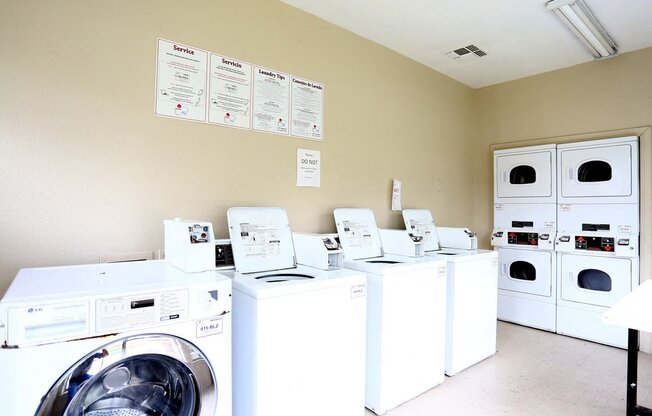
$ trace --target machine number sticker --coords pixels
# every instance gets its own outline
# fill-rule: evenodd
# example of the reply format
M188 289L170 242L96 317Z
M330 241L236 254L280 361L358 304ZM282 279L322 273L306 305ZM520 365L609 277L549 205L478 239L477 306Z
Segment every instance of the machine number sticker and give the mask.
M218 334L223 332L223 322L222 317L216 317L218 318L213 318L201 320L196 321L196 334L197 338L203 337L211 335Z
M554 229L555 227L555 222L549 221L548 221L544 223L545 227L545 228Z
M501 204L495 204L494 206L494 210L497 211L502 211L503 209L503 205Z
M355 285L351 287L351 298L355 298L362 297L366 296L366 286L365 284L361 284L359 285Z
M438 266L437 273L438 276L441 277L445 277L447 274L447 266L445 265L443 266Z
M565 212L570 212L571 210L571 205L569 204L561 204L559 205L560 211Z
M627 225L618 225L618 232L621 233L631 233L631 226Z

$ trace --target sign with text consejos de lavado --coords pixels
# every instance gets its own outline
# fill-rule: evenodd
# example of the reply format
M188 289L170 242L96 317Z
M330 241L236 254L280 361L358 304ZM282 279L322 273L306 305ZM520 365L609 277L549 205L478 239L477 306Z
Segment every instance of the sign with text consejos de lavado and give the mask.
M182 44L158 38L157 43L156 87L156 115L269 133L319 141L323 141L323 127L324 84L317 82Z

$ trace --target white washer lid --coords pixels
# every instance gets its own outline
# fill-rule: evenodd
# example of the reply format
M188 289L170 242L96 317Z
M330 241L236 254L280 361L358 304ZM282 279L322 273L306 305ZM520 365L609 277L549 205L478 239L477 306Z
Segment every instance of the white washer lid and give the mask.
M227 210L227 218L236 271L243 273L248 273L286 269L296 267L295 253L290 226L286 211L282 208L264 207L238 207Z
M372 210L364 208L338 208L334 210L334 214L337 230L345 257L350 260L363 259L377 257L381 257L383 254L379 231Z
M426 209L404 209L402 213L406 229L414 235L423 237L424 251L431 251L440 249L439 239L436 226L430 210Z

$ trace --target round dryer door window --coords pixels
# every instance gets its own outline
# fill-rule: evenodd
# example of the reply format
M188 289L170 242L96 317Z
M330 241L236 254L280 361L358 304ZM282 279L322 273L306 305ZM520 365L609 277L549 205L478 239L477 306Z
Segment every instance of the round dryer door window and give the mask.
M213 415L216 407L217 391L214 374L204 354L193 344L181 338L159 334L151 334L123 338L108 344L82 358L60 377L44 397L36 415L95 416L156 416L171 415L180 416Z

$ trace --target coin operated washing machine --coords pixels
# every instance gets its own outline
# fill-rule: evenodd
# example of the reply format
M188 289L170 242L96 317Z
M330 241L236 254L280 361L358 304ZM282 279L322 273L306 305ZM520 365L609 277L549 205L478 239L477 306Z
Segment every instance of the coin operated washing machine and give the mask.
M477 246L477 239L471 231L465 228L444 228L443 239L439 232L442 228L436 227L430 209L406 209L402 211L406 229L415 235L424 237L425 257L442 258L447 261L446 359L445 364L445 374L452 376L496 353L497 285L497 271L498 255L497 251L469 249ZM444 242L453 248L440 248L440 241Z
M65 415L132 415L231 416L231 280L215 272L187 274L161 261L140 262L25 269L20 271L0 303L0 337L3 343L0 353L0 367L4 370L0 382L0 398L4 415Z
M363 272L339 269L326 271L297 264L294 245L287 215L282 208L229 208L227 215L236 271L223 273L232 276L234 321L233 344L233 416L247 416L364 415L365 369L364 365L365 343L367 279Z
M444 350L446 275L446 261L388 254L384 250L372 210L355 208L338 208L333 211L339 238L344 254L344 268L366 272L368 279L367 339L366 358L366 406L377 414L381 414L444 382ZM413 246L409 252L416 253Z

